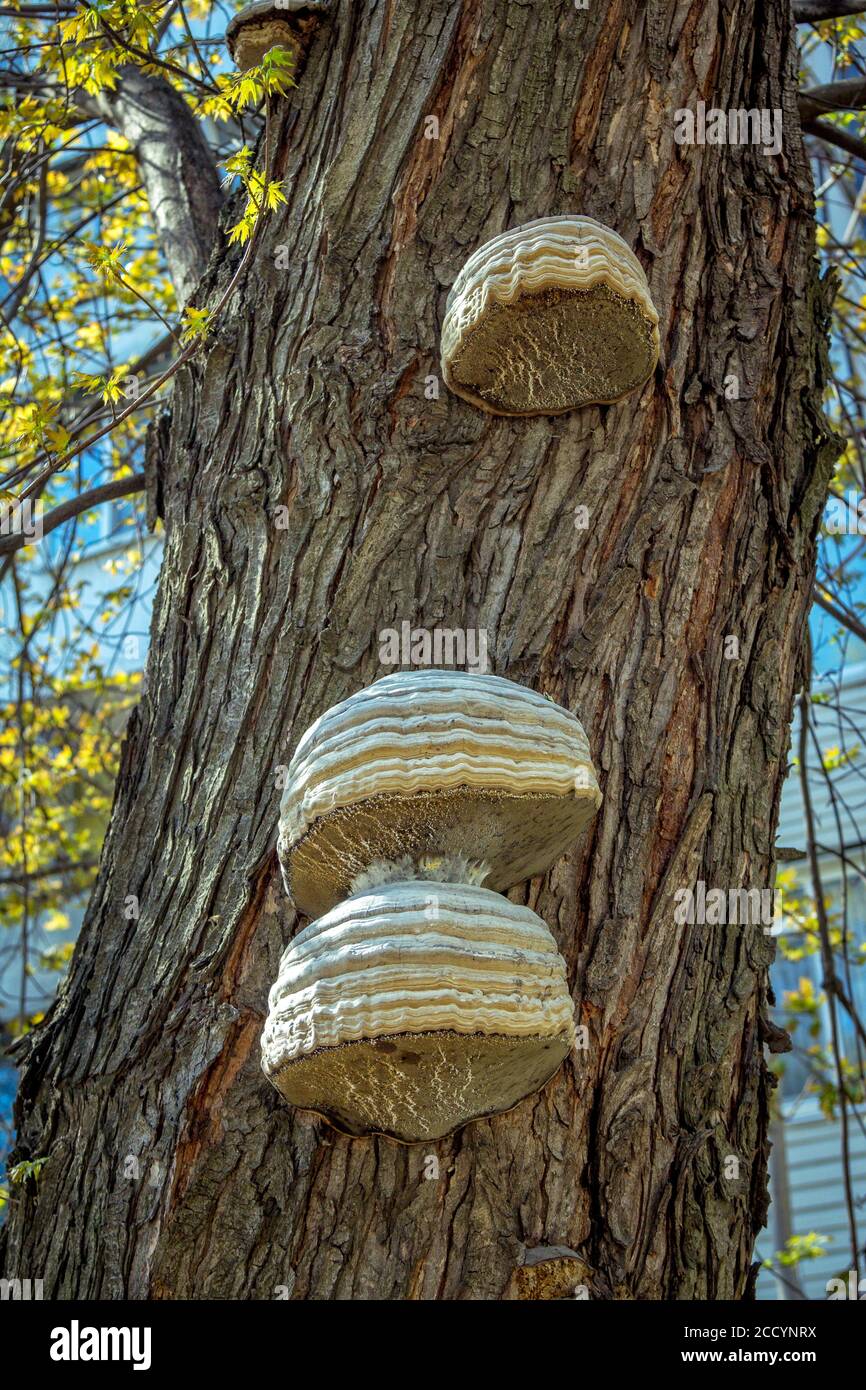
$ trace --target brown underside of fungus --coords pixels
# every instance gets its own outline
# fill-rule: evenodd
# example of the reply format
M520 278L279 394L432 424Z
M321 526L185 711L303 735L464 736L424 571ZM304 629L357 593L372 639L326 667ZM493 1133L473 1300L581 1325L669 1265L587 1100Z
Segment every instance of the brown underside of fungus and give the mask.
M265 54L276 45L293 51L295 60L294 77L299 75L313 35L330 7L326 0L298 3L294 0L284 0L279 5L273 0L258 0L246 6L233 17L227 26L225 37L230 54L238 71L245 71L260 64Z
M573 1007L562 958L543 920L494 892L547 869L595 814L601 800L585 734L576 716L534 691L498 677L438 670L389 675L327 711L302 737L289 766L281 808L278 851L287 887L300 910L316 919L286 948L272 993L262 1043L262 1068L291 1105L314 1111L348 1134L383 1133L408 1144L440 1138L471 1120L508 1109L549 1081L574 1043Z
M441 341L442 372L449 389L490 413L520 416L561 413L592 403L613 403L642 385L653 372L659 353L658 318L642 266L617 233L586 216L560 216L541 219L496 237L476 251L459 274L448 297Z

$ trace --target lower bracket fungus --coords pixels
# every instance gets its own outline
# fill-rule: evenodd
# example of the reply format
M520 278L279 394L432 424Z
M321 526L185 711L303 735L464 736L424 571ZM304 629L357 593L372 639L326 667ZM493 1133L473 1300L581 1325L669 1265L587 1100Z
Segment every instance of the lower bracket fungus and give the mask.
M487 412L513 416L558 414L592 403L613 403L642 385L653 372L659 353L658 317L642 266L624 240L615 232L587 216L546 217L494 237L472 255L459 274L448 296L441 338L441 365L448 388Z
M576 716L531 689L500 677L434 669L388 675L324 713L301 738L290 764L282 800L278 849L286 886L297 907L311 918L327 911L349 894L357 877L375 861L416 863L425 856L469 854L484 866L483 885L496 891L546 871L594 817L601 800L585 732Z
M296 0L255 0L232 17L226 28L225 37L230 54L238 71L246 71L261 64L265 54L273 47L278 46L292 51L295 60L294 77L298 75L315 31L330 7L326 0L305 0L304 4Z
M267 1076L290 1104L318 1113L349 1135L381 1133L406 1143L436 1140L474 1119L508 1110L545 1084L559 1068L575 1041L573 1009L563 960L545 923L527 908L476 885L414 880L389 882L351 897L299 933L286 949L269 1000L269 1013L262 1040L262 1065Z

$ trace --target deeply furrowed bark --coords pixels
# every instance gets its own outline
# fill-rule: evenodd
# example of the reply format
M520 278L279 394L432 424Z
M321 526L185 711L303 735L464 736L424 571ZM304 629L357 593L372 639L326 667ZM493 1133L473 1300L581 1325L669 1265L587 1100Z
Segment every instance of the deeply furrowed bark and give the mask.
M301 84L277 118L277 170L289 192L209 349L178 380L158 483L167 539L148 664L148 690L129 726L103 863L68 982L26 1060L19 1104L20 1156L49 1156L37 1186L16 1192L7 1228L6 1273L41 1277L51 1297L535 1298L566 1296L581 1282L598 1298L728 1298L748 1292L753 1238L765 1215L769 1081L761 1042L771 944L760 928L677 926L674 893L698 880L725 888L772 884L774 831L814 565L814 538L835 450L820 413L827 294L816 278L810 183L797 123L794 44L787 2L535 4L506 0L344 3L316 40ZM276 771L318 712L379 676L378 633L407 619L414 625L487 628L492 671L544 690L583 718L605 797L593 832L544 878L514 891L548 921L566 959L589 1050L530 1101L438 1144L405 1149L382 1139L350 1140L284 1106L259 1072L258 1037L279 954L296 925L275 871ZM617 228L642 257L661 316L662 364L639 397L553 419L489 418L444 391L428 401L447 289L469 252L497 231L557 211L583 211ZM719 108L782 108L785 149L775 160L752 146L676 146L673 113L702 99ZM237 262L227 251L196 300L214 300ZM725 659L725 636L739 638L739 659ZM426 116L439 118L439 139L424 138ZM130 894L141 904L137 921L123 915Z

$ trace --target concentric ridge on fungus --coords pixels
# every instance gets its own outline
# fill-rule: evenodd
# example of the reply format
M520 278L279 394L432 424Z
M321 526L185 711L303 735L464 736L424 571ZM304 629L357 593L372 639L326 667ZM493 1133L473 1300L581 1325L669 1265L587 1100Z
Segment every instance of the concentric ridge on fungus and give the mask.
M473 885L412 880L392 883L348 899L300 933L285 951L269 1002L269 1013L262 1040L262 1066L289 1103L320 1113L349 1134L382 1132L408 1143L441 1137L473 1118L510 1108L553 1076L574 1042L573 1004L567 986L565 964L545 923L527 908Z
M424 855L467 855L486 867L485 887L501 889L546 870L594 816L601 799L584 731L577 717L531 689L499 677L441 670L425 670L389 675L325 712L303 735L292 758L282 799L278 849L288 890L301 910L313 917L335 905L374 861L417 861Z
M451 390L488 412L509 415L557 414L591 403L612 403L643 384L653 371L659 352L658 316L642 266L622 237L588 216L561 215L540 219L492 238L468 259L449 293L440 340L443 377Z

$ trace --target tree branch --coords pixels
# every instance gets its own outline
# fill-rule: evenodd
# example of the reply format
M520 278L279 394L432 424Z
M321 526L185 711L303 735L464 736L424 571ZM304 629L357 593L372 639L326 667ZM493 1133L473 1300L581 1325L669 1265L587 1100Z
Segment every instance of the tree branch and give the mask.
M832 144L861 159L866 160L866 141L850 134L845 130L819 120L811 120L802 124L804 133L812 135L828 143Z
M22 4L17 7L0 5L0 16L18 19L24 17L41 17L53 19L66 14L72 14L75 10L74 4L65 5L57 4Z
M120 68L117 90L104 89L95 96L81 96L89 114L95 114L119 132L132 145L159 239L180 304L187 301L205 270L215 238L222 199L214 159L200 126L182 96L163 77L149 76L133 65Z
M48 164L45 160L40 167L38 191L38 205L36 235L35 241L28 264L7 300L2 306L7 317L11 320L18 311L27 294L32 274L38 269L46 238L47 214L47 182Z
M101 503L142 491L145 487L145 473L136 473L81 493L51 510L43 519L42 534L47 534L65 522ZM17 533L0 538L0 555L10 554L33 542L26 534Z
M861 109L866 105L866 78L856 77L814 87L800 92L798 98L798 103L801 120L806 123L831 112Z
M862 3L845 4L834 0L792 0L792 15L796 23L810 23L862 13L866 8L866 4Z
M51 864L25 874L18 872L7 873L0 875L0 886L20 886L26 883L32 883L47 878L63 876L69 874L89 871L97 867L99 862L97 858L74 862Z
M843 610L822 595L816 587L812 596L815 603L859 639L866 642L866 626L851 612L847 608Z
M118 81L115 90L103 89L95 95L80 90L65 93L82 116L103 121L128 140L135 154L156 231L180 305L185 304L204 272L214 243L223 200L214 158L201 127L180 92L161 76L146 73L132 63L117 70ZM50 91L59 89L55 78L0 69L0 79L16 91ZM183 70L153 57L153 61L187 76ZM209 91L207 85L189 78Z

